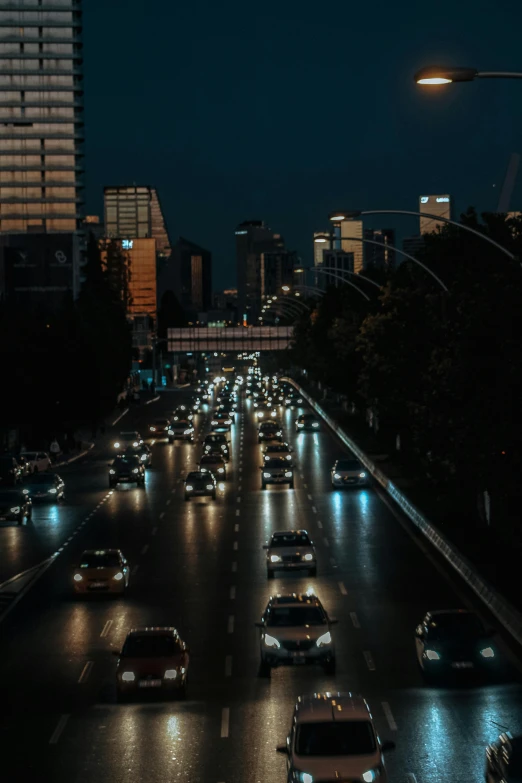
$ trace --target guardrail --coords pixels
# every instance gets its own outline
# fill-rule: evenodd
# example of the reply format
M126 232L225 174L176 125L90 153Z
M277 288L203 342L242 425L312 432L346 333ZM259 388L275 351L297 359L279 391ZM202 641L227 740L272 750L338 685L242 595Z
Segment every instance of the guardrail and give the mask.
M337 436L357 457L365 467L413 523L445 559L488 608L517 642L522 646L522 614L514 607L480 575L466 558L408 499L382 472L319 404L292 378L285 377L280 380L291 383Z

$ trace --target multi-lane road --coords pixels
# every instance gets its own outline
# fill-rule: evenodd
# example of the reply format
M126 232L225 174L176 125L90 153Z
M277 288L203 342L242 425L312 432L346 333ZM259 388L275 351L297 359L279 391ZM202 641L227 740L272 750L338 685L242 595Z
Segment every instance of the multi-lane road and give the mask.
M260 491L260 454L251 401L242 400L231 435L232 451L228 479L216 498L183 502L183 476L199 460L201 436L208 430L208 414L196 416L196 444L155 442L145 490L108 490L108 451L96 450L60 472L67 486L67 501L59 507L35 507L32 523L21 528L0 526L0 579L5 579L62 549L58 557L0 625L1 728L2 746L0 777L8 783L27 780L58 783L164 783L177 780L189 783L285 783L285 760L274 748L285 740L296 696L308 692L342 690L360 693L367 697L382 738L394 739L397 749L386 757L391 780L413 783L469 783L483 780L484 746L505 726L516 732L522 730L522 690L515 675L497 684L429 688L422 680L415 658L413 631L427 609L461 606L464 600L411 538L399 516L375 489L331 492L328 469L345 450L326 428L315 434L294 434L295 411L283 411L282 420L296 456L295 490L279 486ZM330 614L336 616L337 672L333 677L314 667L275 669L270 679L258 678L259 632L254 626L272 592L315 590ZM124 705L116 703L114 651L119 650L129 628L150 625L175 625L192 649L187 701L138 701ZM85 548L121 547L131 566L131 588L124 599L80 600L72 595L71 569ZM273 530L305 527L314 539L319 557L317 578L285 574L267 582L263 545ZM173 392L122 419L121 428L146 430L146 423L171 411L188 392Z

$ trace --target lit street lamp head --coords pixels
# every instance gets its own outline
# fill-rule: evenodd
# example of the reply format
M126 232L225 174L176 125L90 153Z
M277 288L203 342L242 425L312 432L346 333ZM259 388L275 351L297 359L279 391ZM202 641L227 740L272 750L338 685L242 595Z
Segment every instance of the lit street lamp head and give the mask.
M426 85L438 85L456 82L472 81L477 75L477 69L462 67L434 66L425 67L418 71L415 75L414 79L417 84Z
M329 216L329 220L332 222L340 222L360 217L361 215L361 210L351 210L349 211L340 211L332 212Z
M330 237L328 235L324 234L325 235L318 235L314 237L314 242L319 244L326 243L328 242Z
M287 285L283 285L282 287L282 291L285 292L285 293L290 291L290 287Z

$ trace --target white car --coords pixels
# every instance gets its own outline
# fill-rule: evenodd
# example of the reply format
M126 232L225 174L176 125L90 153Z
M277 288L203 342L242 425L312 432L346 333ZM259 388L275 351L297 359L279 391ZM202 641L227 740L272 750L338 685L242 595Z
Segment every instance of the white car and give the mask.
M299 697L295 706L290 731L285 745L277 747L277 751L287 756L287 780L302 783L311 783L323 781L348 781L352 783L387 783L388 779L383 753L395 747L395 743L390 741L381 742L365 699L355 694L328 692Z
M24 452L20 455L25 458L29 465L31 472L38 472L45 471L51 468L52 464L50 457L46 452L41 452L34 451L32 452Z
M273 533L269 542L263 547L266 551L267 578L273 578L276 570L286 570L290 571L301 570L307 570L311 576L316 576L317 566L315 547L306 530L287 530Z
M331 470L331 483L332 489L337 489L352 486L368 486L369 482L369 474L359 460L354 457L337 460Z

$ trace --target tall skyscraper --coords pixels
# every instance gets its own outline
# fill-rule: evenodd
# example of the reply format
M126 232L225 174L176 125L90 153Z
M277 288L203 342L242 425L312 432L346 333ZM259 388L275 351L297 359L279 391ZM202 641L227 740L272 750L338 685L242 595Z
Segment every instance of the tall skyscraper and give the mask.
M376 245L366 242L364 244L364 264L365 268L373 266L379 269L392 270L395 266L395 252L388 247L388 245L395 246L395 231L392 229L364 229L364 239L381 243L387 247Z
M319 274L320 281L323 285L319 286L324 289L329 286L339 287L343 283L338 277L345 277L349 280L349 275L343 275L343 272L347 272L354 273L355 260L353 252L349 252L342 250L328 249L323 252L323 267L333 274Z
M83 200L83 143L84 137L82 31L82 0L11 0L0 4L0 232L24 233L76 232L80 227Z
M294 271L299 265L299 260L296 252L285 250L277 250L275 251L266 251L261 254L261 297L271 296L280 294L282 286L286 285L291 287L295 280Z
M213 305L212 298L212 256L211 252L183 237L179 237L178 241L173 245L170 259L160 274L158 287L160 300L167 289L173 291L176 295L180 304L185 311L189 319L193 321L198 319L198 313L211 310Z
M127 239L154 238L156 242L156 251L159 257L164 258L170 256L170 244L167 230L158 195L155 189L148 186L131 186L104 187L105 222L106 234L109 238Z
M419 212L427 213L451 219L451 197L446 194L444 195L431 195L419 197ZM442 228L445 225L444 221L437 220L432 218L426 218L420 217L420 234L430 233L437 230L438 225Z
M354 272L359 273L363 272L364 262L363 242L356 239L362 240L363 236L363 224L362 220L344 220L340 224L341 249L348 253L353 253L354 261ZM356 240L345 239L345 237L354 237Z
M256 323L260 310L262 290L261 273L261 255L265 252L284 250L284 240L280 235L275 233L262 221L244 221L235 230L236 242L237 282L238 290L238 320L252 324Z

